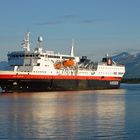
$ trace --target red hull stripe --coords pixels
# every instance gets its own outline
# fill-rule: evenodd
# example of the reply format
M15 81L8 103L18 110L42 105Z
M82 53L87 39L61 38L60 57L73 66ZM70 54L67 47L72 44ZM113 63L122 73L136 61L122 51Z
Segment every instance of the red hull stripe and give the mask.
M48 79L65 79L80 80L108 80L106 81L114 80L119 81L123 78L119 77L110 77L108 76L109 77L101 76L64 76L60 75L62 76L57 75L59 76L54 75L50 76L51 75L32 75L28 74L28 75L19 74L15 75L5 74L1 74L0 77L0 79L41 79L39 80Z

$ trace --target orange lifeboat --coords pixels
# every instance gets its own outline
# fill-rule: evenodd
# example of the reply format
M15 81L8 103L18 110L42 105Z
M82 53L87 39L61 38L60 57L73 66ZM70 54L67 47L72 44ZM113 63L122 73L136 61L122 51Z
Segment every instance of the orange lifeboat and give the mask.
M54 67L57 69L61 69L62 67L62 66L61 62L57 62L59 63L54 64Z
M64 60L63 63L64 67L69 67L74 66L74 61L71 59L67 60Z

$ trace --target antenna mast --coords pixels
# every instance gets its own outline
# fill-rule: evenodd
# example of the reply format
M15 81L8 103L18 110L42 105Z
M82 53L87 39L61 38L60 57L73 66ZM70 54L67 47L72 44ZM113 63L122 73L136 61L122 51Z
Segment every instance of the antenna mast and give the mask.
M25 36L22 44L20 45L22 45L25 50L26 48L26 51L30 51L30 32L27 32Z
M74 39L72 39L72 43L70 55L73 57L74 55Z

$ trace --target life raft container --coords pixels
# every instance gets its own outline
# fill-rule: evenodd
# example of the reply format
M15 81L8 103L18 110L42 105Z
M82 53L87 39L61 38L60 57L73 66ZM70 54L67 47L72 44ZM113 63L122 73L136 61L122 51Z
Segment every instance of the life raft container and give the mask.
M67 60L64 60L63 63L64 68L65 67L69 67L74 66L75 62L74 64L74 61L71 59Z
M57 69L61 69L62 68L62 64L63 63L59 62L55 64L54 63L54 67Z

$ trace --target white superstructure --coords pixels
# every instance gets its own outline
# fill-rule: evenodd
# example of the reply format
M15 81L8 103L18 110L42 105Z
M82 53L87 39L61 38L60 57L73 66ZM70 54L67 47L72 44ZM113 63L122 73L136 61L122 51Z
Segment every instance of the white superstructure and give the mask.
M78 57L74 56L74 51L73 53L74 45L72 42L72 46L71 50L70 55L65 55L57 53L55 53L52 51L44 51L42 46L43 40L42 36L38 38L38 47L33 51L30 50L30 42L29 33L27 33L25 37L23 45L24 51L15 51L8 54L8 61L10 66L14 71L18 73L22 73L22 72L31 74L56 75L66 75L85 76L100 76L104 77L108 76L115 77L121 77L125 74L125 69L123 65L117 64L110 59L112 58L108 58L108 56L104 57L102 62L98 63L96 63L89 61L86 57L81 59ZM66 62L67 64L64 63Z

